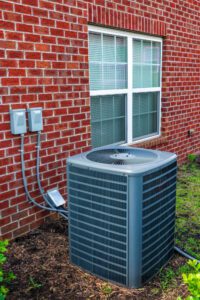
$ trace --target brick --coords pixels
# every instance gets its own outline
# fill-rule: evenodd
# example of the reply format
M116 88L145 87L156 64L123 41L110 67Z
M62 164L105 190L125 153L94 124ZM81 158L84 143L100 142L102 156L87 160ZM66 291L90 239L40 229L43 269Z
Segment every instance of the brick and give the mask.
M42 26L55 27L55 20L54 20L50 18L42 18L41 20L41 24Z
M15 32L6 32L6 36L7 40L22 40L23 39L23 35L21 33ZM8 44L8 41L7 42Z
M15 4L15 11L19 13L30 14L31 14L31 7L17 4Z
M10 69L9 71L9 75L10 77L25 76L26 74L26 73L25 69L21 69L17 68L18 69Z
M5 67L3 68L10 67L17 67L17 61L16 60L8 59L10 60L6 59L8 60L2 59L0 62L0 67Z
M23 58L24 54L23 56L23 52L19 51L7 51L7 58ZM15 61L15 63L17 67L17 63Z
M30 42L40 42L41 38L39 35L33 34L25 34L25 41Z
M6 41L0 40L0 48L11 49L15 49L16 47L16 42L12 41Z
M49 36L43 36L42 39L43 44L44 43L51 44L55 44L56 42L56 41L55 37Z
M48 35L49 33L49 28L48 27L40 26L36 26L35 24L34 29L34 33L42 35Z
M36 65L38 69L39 68L50 68L51 67L51 63L46 61L37 61Z
M0 69L0 77L6 77L7 75L7 70L5 69Z
M2 11L3 10L13 11L13 4L8 2L9 1L0 1L0 6Z
M1 227L10 223L11 222L11 218L9 217L4 217L6 218L1 218L0 221L0 227Z
M13 231L13 235L14 239L16 237L20 237L18 236L23 235L28 232L30 228L29 225L24 225L26 226L20 227L20 228Z
M69 28L70 27L68 22L57 21L56 23L56 27L59 28L63 29L68 30Z
M20 226L24 226L25 225L33 222L34 220L35 222L35 215L31 215L31 216L26 217L22 219L19 223L20 223Z
M55 4L51 2L45 1L40 1L40 7L44 9L50 10L54 10Z
M34 76L38 77L43 76L43 71L40 69L30 69L28 70L27 71L27 75L31 77Z
M16 213L17 209L16 211L16 207L9 207L11 208L6 208L6 209L1 211L1 215L2 217L6 217L15 213Z
M4 16L4 20L17 22L21 22L22 20L22 16L20 14L8 12L4 12L3 14Z
M9 30L14 30L15 28L15 24L11 22L7 21L4 21L0 20L0 29Z
M16 24L16 29L17 31L26 32L33 32L33 26L32 25L22 24Z
M19 85L19 78L2 78L2 85L6 86L10 86Z
M39 18L34 16L30 16L24 15L23 18L23 23L28 24L39 24Z
M31 60L35 60L33 61L37 60L40 60L42 56L40 52L26 52L26 59Z
M28 210L23 210L25 211L22 211L18 213L12 215L12 221L16 221L21 219L25 217L27 217L28 213Z
M35 66L35 61L33 60L20 60L19 63L19 67L22 68L34 68Z
M1 229L1 233L4 234L9 232L12 231L18 227L18 222L13 222L15 223L12 223L8 225L2 227Z
M40 44L36 44L35 46L35 50L37 51L46 52L44 51L49 52L50 50L50 45Z
M22 4L33 6L36 6L37 8L38 4L38 0L22 0Z
M33 43L23 42L19 42L18 45L18 49L21 50L34 50L34 44Z
M43 60L51 60L55 61L57 57L57 55L56 54L48 53L43 53Z

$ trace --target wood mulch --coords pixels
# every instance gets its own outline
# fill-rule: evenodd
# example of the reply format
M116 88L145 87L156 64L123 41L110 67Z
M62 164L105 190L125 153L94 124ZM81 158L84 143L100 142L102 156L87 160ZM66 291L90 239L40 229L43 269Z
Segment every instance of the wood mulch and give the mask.
M156 277L142 289L127 289L102 280L94 276L83 271L69 262L68 249L67 226L66 221L62 220L48 219L46 223L39 228L22 237L18 238L10 244L8 258L7 268L12 270L17 277L9 288L11 289L7 299L15 299L19 300L36 299L40 300L49 299L55 300L60 299L62 300L107 299L147 300L145 299L175 300L177 296L186 294L186 287L180 282L175 288L171 288L164 292L160 285L159 276ZM185 263L185 259L177 255L170 261L170 266L174 269L178 268L181 264Z

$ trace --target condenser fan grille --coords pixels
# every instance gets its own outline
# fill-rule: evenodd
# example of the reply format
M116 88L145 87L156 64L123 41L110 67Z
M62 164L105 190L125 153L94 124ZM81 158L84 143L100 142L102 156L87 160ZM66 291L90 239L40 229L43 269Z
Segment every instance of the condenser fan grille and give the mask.
M119 148L114 148L110 149L104 149L93 151L86 155L87 159L98 163L116 165L123 165L142 164L149 163L154 161L157 157L158 156L148 150L144 151L140 149L131 149L123 148L125 149Z

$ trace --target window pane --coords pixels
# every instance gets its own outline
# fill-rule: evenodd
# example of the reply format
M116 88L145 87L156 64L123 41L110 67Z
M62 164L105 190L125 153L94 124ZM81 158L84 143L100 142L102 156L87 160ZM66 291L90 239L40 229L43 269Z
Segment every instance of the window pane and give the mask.
M158 122L159 112L158 108L159 92L151 92L147 93L141 93L133 94L133 138L143 137L146 136L157 133L158 131Z
M160 87L160 67L161 61L160 63L161 55L161 46L159 42L154 42L142 40L138 40L134 39L133 42L133 88L143 88Z
M108 119L112 119L113 117L113 112L114 108L113 101L113 96L103 96L105 97L101 97L101 119L103 120Z
M126 39L121 37L116 37L116 61L118 62L122 62L126 63L127 61L127 50Z
M127 88L127 39L123 37L119 37L97 33L89 33L89 54L90 76L90 90L102 90L123 89Z
M142 52L143 58L142 62L145 64L151 64L152 62L152 49L151 42L149 41L143 41L142 46Z
M140 94L134 94L133 107L133 115L139 115L140 113Z
M99 121L100 121L101 117L100 110L100 104L99 97L93 97L90 106L91 104L91 118L92 122Z
M148 113L148 100L149 96L148 98L149 95L145 93L141 94L143 93L139 94L140 100L139 99L139 104L140 114Z
M134 116L133 121L133 130L134 128L133 134L133 138L137 138L141 136L140 127L140 117L141 116L138 115Z
M145 65L144 63L142 70L142 78L141 87L143 88L152 87L152 66L150 65Z
M123 118L115 119L114 122L114 140L117 141L125 141L125 117L121 117Z
M157 113L150 113L149 116L149 131L152 132L156 132L157 130Z
M99 34L90 33L89 36L89 56L90 62L100 62L102 59L102 54L101 35Z
M116 65L116 84L117 88L122 89L126 88L127 86L127 65L125 64L118 64L120 65Z
M116 83L115 76L115 65L111 64L104 64L103 69L103 89L115 89L115 81Z
M102 66L99 64L95 63L91 63L90 66L90 89L93 90L98 90L102 88Z
M107 145L113 143L114 143L113 130L113 120L109 120L107 121L103 121L102 124L102 131L101 133L102 145Z
M152 81L153 87L157 87L160 86L160 66L158 65L153 65L152 70L152 77L153 83Z
M115 60L115 43L114 36L107 35L103 35L103 62L113 62L114 64Z
M114 112L113 110L114 117L121 117L125 116L125 107L124 103L125 105L124 101L125 103L124 95L115 95L114 104Z
M93 123L92 124L92 130L91 135L92 141L92 145L96 145L93 147L100 147L101 145L101 138L100 138L102 130L101 129L101 122L95 122Z
M142 41L140 40L133 40L133 60L134 64L141 64L142 60Z
M133 87L136 88L141 88L142 86L142 65L136 64L133 67L133 84L134 82Z
M140 135L143 136L147 135L149 134L148 121L148 114L141 114L140 117L140 124L141 122L140 127Z
M97 147L115 143L125 141L125 126L126 119L125 115L126 95L113 95L111 96L105 96L91 97L91 119L92 141L92 146Z
M158 65L160 64L161 56L161 44L156 42L152 42L152 56L153 64L158 64Z

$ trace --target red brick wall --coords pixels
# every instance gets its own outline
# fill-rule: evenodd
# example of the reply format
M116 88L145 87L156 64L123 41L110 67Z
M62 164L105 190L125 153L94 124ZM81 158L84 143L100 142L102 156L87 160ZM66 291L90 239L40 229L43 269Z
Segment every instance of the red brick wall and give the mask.
M168 0L69 0L8 0L0 2L0 133L0 235L9 238L13 238L26 232L38 226L43 220L47 213L29 204L25 197L22 183L19 151L20 141L19 136L13 136L10 132L9 117L9 104L14 108L26 108L26 103L31 107L43 107L44 129L42 135L41 165L42 181L44 188L58 186L62 194L66 197L66 158L75 153L87 150L90 145L90 125L88 51L88 23L161 36L164 38L163 61L162 104L162 137L142 145L142 146L177 152L179 160L183 161L188 153L199 151L200 144L200 71L200 9L198 1ZM30 133L26 135L26 164L29 187L32 196L36 197L38 201L42 201L38 194L35 176L35 151L36 133ZM188 137L189 129L194 129L193 137Z

